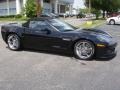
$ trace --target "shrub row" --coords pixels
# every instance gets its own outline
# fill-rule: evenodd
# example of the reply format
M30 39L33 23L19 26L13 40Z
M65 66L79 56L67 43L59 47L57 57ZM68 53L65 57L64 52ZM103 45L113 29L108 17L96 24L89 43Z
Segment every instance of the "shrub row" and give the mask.
M22 18L22 15L18 14L19 15L12 15L4 16L0 16L0 18Z

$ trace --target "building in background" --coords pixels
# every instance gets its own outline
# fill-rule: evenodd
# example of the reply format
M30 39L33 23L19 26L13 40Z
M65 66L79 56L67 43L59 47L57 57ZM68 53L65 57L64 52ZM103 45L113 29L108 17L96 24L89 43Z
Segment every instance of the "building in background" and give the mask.
M77 15L79 14L79 9L73 8L72 13L72 14L76 16Z
M72 9L74 1L75 0L39 0L41 1L41 5L43 8L43 13L52 13L59 14L66 13L66 8L69 8L69 14L72 14ZM25 5L26 4L26 0L0 0L0 16L15 15L20 14L22 9Z

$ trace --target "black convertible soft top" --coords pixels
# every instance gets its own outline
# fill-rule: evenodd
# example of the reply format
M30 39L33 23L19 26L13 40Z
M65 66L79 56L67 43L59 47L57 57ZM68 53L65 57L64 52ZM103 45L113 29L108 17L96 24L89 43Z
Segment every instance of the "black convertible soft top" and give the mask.
M34 20L35 21L43 20L47 20L54 19L53 17L37 17L29 19L30 21Z
M29 22L32 21L39 21L44 20L42 21L47 20L56 19L52 17L34 17L36 18L32 18L27 21L27 22L22 25L24 27L28 26Z

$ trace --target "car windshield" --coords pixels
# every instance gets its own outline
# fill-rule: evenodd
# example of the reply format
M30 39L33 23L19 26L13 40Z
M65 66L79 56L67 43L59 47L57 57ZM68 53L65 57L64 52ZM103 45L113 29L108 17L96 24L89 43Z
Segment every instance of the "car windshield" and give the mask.
M60 31L62 32L71 31L75 30L76 28L60 20L56 19L49 20L49 22L56 28Z

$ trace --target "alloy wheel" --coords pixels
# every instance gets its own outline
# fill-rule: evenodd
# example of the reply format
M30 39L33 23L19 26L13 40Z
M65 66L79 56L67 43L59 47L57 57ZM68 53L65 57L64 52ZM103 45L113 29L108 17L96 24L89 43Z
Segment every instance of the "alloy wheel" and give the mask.
M20 43L19 38L16 34L12 34L8 36L8 42L7 40L8 46L11 50L18 50L20 47Z
M95 51L94 46L91 42L87 41L81 41L77 43L76 42L75 49L75 54L81 59L86 60L92 58L92 56L93 56Z

